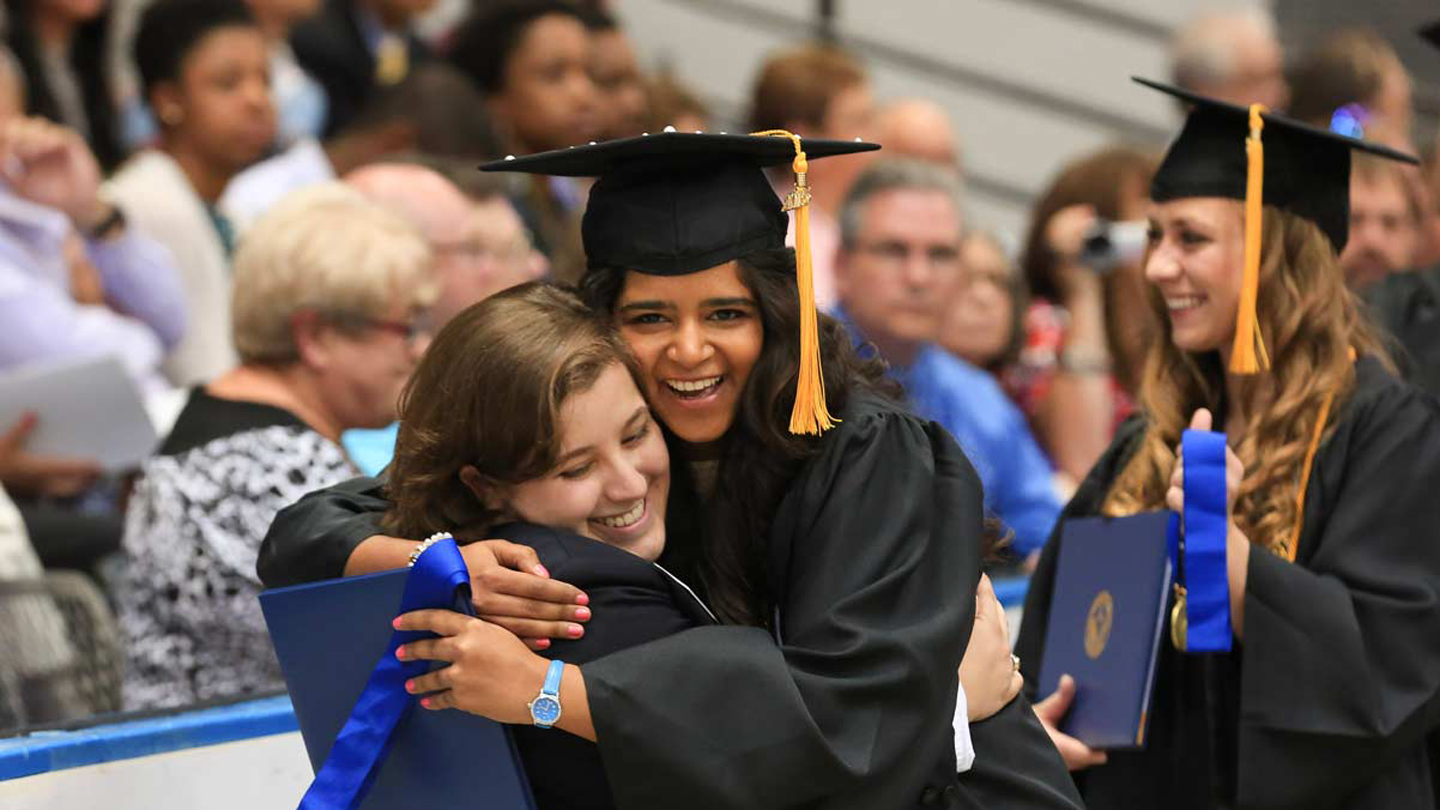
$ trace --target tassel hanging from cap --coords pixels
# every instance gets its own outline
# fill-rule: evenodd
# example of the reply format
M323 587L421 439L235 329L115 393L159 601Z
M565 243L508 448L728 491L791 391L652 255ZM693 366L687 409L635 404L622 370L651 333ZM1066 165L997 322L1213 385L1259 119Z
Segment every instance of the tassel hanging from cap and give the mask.
M796 155L792 167L796 177L795 188L784 198L784 210L795 212L796 279L799 292L801 324L799 370L789 429L792 434L819 435L840 422L829 413L826 403L818 334L818 316L815 301L809 220L810 191L807 182L808 162L799 136L784 130L768 130L751 135L788 137L793 141Z
M1262 113L1266 110L1264 105L1256 103L1249 107L1249 134L1246 140L1247 176L1245 207L1245 237L1242 285L1230 366L1231 373L1249 375L1268 368L1270 363L1258 323L1257 306L1263 220L1263 192L1264 154L1261 134L1264 124Z

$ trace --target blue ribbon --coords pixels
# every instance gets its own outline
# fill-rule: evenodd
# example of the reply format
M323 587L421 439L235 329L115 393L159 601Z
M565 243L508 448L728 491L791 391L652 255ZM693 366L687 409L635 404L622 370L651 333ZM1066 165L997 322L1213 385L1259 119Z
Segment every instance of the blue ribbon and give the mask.
M427 632L393 631L386 652L373 671L350 716L337 737L325 761L299 805L299 810L354 810L364 798L388 751L393 730L412 708L415 699L403 689L406 681L430 671L430 661L401 661L394 656L400 645L435 636ZM454 539L446 539L432 545L418 557L407 578L399 612L434 608L452 609L469 603L469 574Z
M1187 430L1182 435L1184 506L1184 585L1186 589L1187 645L1189 652L1229 652L1232 647L1229 586L1226 559L1227 542L1226 485L1226 435L1218 432Z

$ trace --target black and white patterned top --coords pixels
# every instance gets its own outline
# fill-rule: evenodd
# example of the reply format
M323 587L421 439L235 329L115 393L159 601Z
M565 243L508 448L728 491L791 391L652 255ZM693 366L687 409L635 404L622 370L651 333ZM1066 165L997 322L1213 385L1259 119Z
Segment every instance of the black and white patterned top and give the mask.
M120 626L126 638L127 667L124 682L124 704L127 709L166 707L285 688L256 596L262 588L255 571L259 546L276 513L308 492L359 475L340 446L312 430L290 412L264 404L218 399L197 388L193 391L171 434L156 456L146 462L128 507L124 537L125 569L117 590Z

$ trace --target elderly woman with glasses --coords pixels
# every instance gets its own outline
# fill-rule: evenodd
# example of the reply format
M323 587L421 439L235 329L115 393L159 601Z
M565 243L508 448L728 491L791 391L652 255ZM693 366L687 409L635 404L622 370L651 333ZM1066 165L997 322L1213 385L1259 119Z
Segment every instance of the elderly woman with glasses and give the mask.
M394 420L398 395L430 337L425 308L433 297L432 257L424 241L409 225L341 184L331 184L297 192L255 223L236 254L232 311L239 366L192 392L170 436L144 467L128 509L124 543L126 564L117 595L126 643L125 701L128 708L171 706L284 687L255 597L261 586L254 573L259 544L276 512L306 492L357 475L340 444L340 434L349 428L385 426Z

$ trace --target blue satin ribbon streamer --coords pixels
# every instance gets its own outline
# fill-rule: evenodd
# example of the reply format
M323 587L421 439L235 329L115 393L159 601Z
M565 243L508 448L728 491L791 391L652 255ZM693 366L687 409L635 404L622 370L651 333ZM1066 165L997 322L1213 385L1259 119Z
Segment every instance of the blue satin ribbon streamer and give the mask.
M385 655L380 659L320 770L299 804L299 810L353 810L361 803L388 752L392 731L414 706L414 697L404 690L405 681L430 671L431 661L401 661L394 656L398 646L435 635L423 632L393 631ZM450 609L469 604L469 572L453 538L434 543L418 557L406 580L399 613L431 608Z
M1226 435L1218 432L1186 430L1182 437L1184 476L1184 584L1187 593L1186 602L1188 651L1194 653L1231 651L1233 637L1230 618L1230 599L1226 554L1227 546Z

